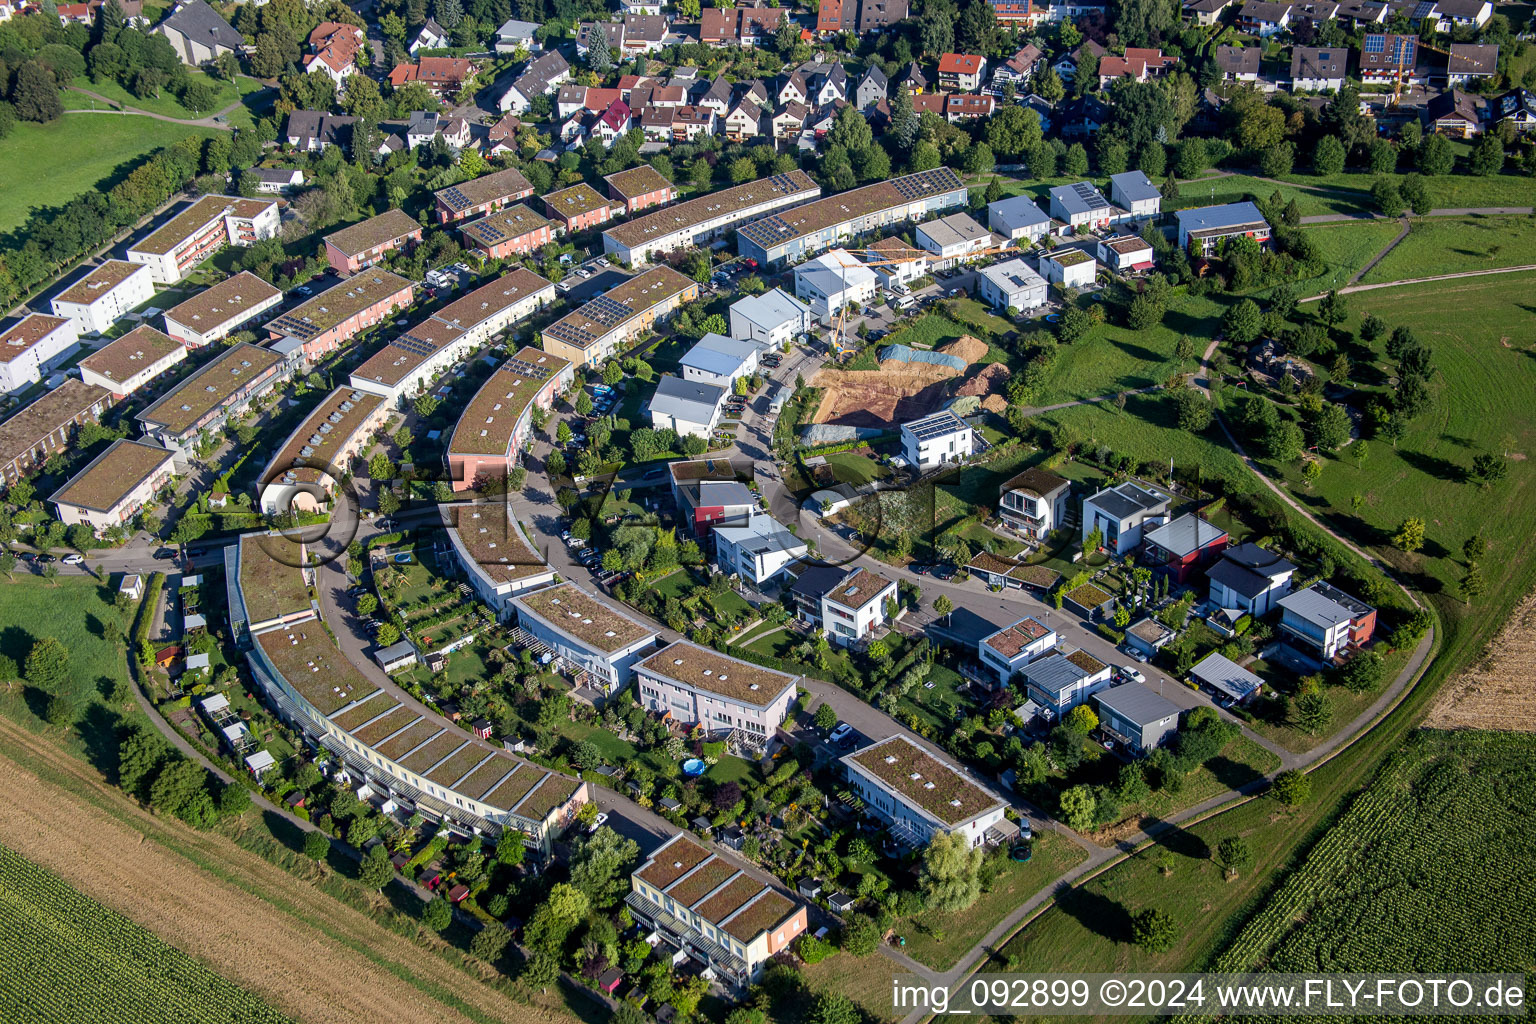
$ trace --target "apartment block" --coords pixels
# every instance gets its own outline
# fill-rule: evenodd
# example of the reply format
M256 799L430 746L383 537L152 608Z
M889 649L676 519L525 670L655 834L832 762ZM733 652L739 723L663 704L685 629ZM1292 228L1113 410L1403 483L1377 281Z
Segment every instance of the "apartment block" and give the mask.
M200 292L166 312L164 318L166 333L190 348L198 348L218 341L255 322L266 312L280 305L284 299L282 291L248 271L242 271Z
M545 350L580 366L596 366L686 303L699 298L699 285L671 268L660 266L631 278L607 292L597 296L540 333Z
M423 228L416 220L397 207L329 235L324 238L327 260L338 273L346 275L353 274L380 261L390 253L413 245L421 240Z
M46 314L30 313L0 333L0 392L10 393L22 390L41 381L44 371L52 361L75 346L80 338L76 320Z
M520 594L512 599L520 629L547 648L571 670L577 696L594 704L626 687L631 680L633 663L654 649L658 634L626 613L567 581L551 587Z
M150 326L140 326L83 358L77 365L84 383L110 390L114 401L119 401L168 371L187 357L187 346Z
M80 334L105 333L122 316L154 297L153 275L146 265L118 260L107 260L60 293L50 302L54 316L73 320Z
M292 338L291 344L301 347L305 358L311 360L336 349L362 331L376 325L413 302L414 284L388 271L374 269L340 282L266 324L269 339L278 343Z
M60 521L68 525L86 524L99 536L110 528L126 524L144 507L152 502L157 492L174 477L176 453L155 445L128 439L119 439L72 477L50 497Z
M532 347L524 347L497 369L464 408L447 449L448 472L455 490L468 490L480 476L504 476L516 463L520 450L529 436L533 407L549 409L572 382L575 373L569 359Z
M748 742L764 743L787 717L799 677L734 659L686 640L680 640L634 665L640 703L645 709L667 714L679 722L700 725L708 735L724 735L739 731Z
M228 245L245 245L276 236L280 226L279 206L275 201L251 199L225 195L208 195L197 200L127 250L127 261L148 265L156 283L169 284L178 282L203 261Z

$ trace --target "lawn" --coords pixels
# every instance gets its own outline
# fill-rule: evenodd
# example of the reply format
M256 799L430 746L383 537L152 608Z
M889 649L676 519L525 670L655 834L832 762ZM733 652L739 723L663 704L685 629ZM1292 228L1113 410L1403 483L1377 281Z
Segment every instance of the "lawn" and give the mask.
M1165 467L1172 461L1177 469L1200 465L1206 478L1220 477L1232 480L1249 479L1246 469L1229 449L1216 441L1216 427L1197 435L1178 429L1171 400L1159 393L1128 396L1124 411L1109 402L1060 410L1038 416L1037 421L1062 428L1075 439L1091 443L1091 447L1106 447L1114 452L1131 456L1136 462ZM1252 484L1245 482L1244 490L1252 490Z
M1339 213L1356 215L1375 212L1375 204L1369 194L1369 181L1361 189L1352 184L1343 187L1347 192L1315 191L1310 188L1279 184L1248 175L1234 174L1208 177L1181 183L1179 200L1169 208L1180 209L1263 199L1267 199L1278 191L1287 202L1295 199L1302 217ZM1299 178L1300 183L1309 186L1324 184Z
M59 690L83 710L86 704L101 696L101 688L127 676L126 654L107 639L111 623L117 624L121 635L130 634L137 604L124 616L115 609L113 589L88 577L61 576L49 583L19 567L13 580L0 585L0 652L22 668L34 643L49 636L58 640L68 652L68 677ZM47 695L29 685L0 687L0 710L21 722L29 719L21 707L40 713Z
M940 970L948 969L992 928L1017 906L1057 877L1086 858L1086 852L1072 840L1052 832L1038 834L1033 843L1033 857L1027 864L1007 860L991 887L976 904L964 911L950 912L926 911L909 918L898 919L894 927L897 934L906 938L905 952L922 963Z
M921 349L938 348L974 331L937 312L929 312L895 330L882 341L880 348L890 345L902 344Z
M1363 467L1348 446L1327 462L1318 483L1308 488L1295 467L1268 467L1286 481L1297 500L1335 528L1378 553L1435 600L1441 612L1456 621L1465 616L1486 617L1490 608L1507 607L1524 588L1524 547L1536 528L1536 473L1526 456L1536 451L1536 427L1529 414L1530 396L1536 393L1536 363L1530 341L1533 318L1528 306L1536 273L1517 273L1445 282L1441 286L1386 288L1350 296L1350 311L1356 318L1372 311L1393 326L1407 326L1434 351L1433 407L1413 422L1396 447L1382 439L1368 440L1368 457ZM1485 595L1469 608L1453 592L1466 571L1460 549L1470 536L1483 536L1490 550L1481 567L1485 582ZM1467 481L1466 474L1474 456L1486 451L1511 453L1506 480L1489 489ZM1406 517L1424 518L1427 538L1422 550L1408 555L1391 546L1390 539ZM1357 365L1381 358L1380 340L1374 353L1358 343L1350 353ZM1389 387L1381 372L1369 367L1355 375L1381 391ZM1359 327L1353 316L1346 327Z
M720 757L718 761L705 772L706 777L716 784L722 784L733 781L745 787L756 783L758 779L754 764L746 759L727 754Z
M1531 264L1536 258L1536 221L1529 217L1472 216L1452 218L1424 218L1413 221L1409 235L1362 279L1365 283L1387 282L1445 274Z
M1316 294L1348 284L1352 276L1359 271L1397 236L1401 228L1397 221L1374 220L1312 225L1304 228L1305 233L1318 247L1327 265L1323 273L1315 277L1295 282L1294 286L1298 295L1304 296Z
M836 481L858 487L889 476L891 472L869 457L853 452L840 452L825 456L825 461L833 473Z
M0 152L0 232L19 227L34 207L60 205L79 193L117 182L119 165L191 135L209 137L216 130L177 125L150 118L85 115L66 115L46 125L18 121ZM36 173L39 167L48 167L48 174Z
M168 90L162 90L161 95L153 98L139 98L115 82L96 83L87 77L76 79L64 97L68 110L104 109L102 103L79 90L86 90L113 101L124 107L184 120L193 120L214 115L246 96L266 88L257 80L242 75L234 82L223 81L199 71L191 71L191 78L210 84L216 91L218 97L210 109L200 112L187 110ZM241 112L237 109L229 114L232 122L238 122Z
M1483 177L1470 175L1459 166L1453 174L1425 178L1426 189L1434 209L1506 207L1530 207L1533 201L1530 178L1510 173ZM1375 210L1375 204L1368 194L1378 175L1365 172L1342 172L1336 175L1321 177L1305 174L1293 174L1282 180L1302 185L1358 192L1366 209ZM1463 143L1453 142L1453 146L1463 158L1471 149ZM1508 161L1505 167L1511 167L1514 161Z
M955 720L955 708L961 708L970 713L976 710L975 702L958 691L965 681L957 672L943 664L935 663L930 669L924 685L917 687L899 698L895 717L925 736L938 735L952 727ZM925 686L930 682L934 684L931 690Z
M1039 407L1103 396L1163 383L1178 367L1174 355L1180 335L1187 334L1196 339L1212 337L1225 307L1211 298L1175 295L1162 324L1146 331L1135 331L1118 322L1118 310L1076 342L1061 346L1045 382L1030 403Z
M687 596L695 587L694 581L688 570L680 568L674 572L650 582L649 588L665 598L681 598Z

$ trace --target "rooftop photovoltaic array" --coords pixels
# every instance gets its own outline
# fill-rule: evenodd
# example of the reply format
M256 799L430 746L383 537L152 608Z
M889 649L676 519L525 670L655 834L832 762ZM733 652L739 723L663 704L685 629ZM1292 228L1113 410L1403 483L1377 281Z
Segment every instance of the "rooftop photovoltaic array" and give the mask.
M895 179L891 183L904 198L915 200L961 187L961 183L953 171L945 166L937 169L920 172Z
M923 419L908 425L908 429L920 442L943 436L965 427L965 423L952 413L941 413Z
M885 210L963 189L964 185L950 168L937 168L850 190L753 221L738 229L740 236L767 249L840 223L851 221Z
M1090 182L1079 182L1069 186L1089 209L1105 208L1110 205L1104 197Z

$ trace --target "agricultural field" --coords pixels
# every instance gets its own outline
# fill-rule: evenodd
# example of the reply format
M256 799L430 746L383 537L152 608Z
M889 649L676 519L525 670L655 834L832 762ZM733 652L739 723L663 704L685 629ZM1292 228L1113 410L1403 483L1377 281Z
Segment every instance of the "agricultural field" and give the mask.
M59 205L85 190L98 188L105 178L112 185L119 165L192 135L207 137L217 131L140 117L81 114L68 114L46 125L18 122L0 150L0 231L9 231L21 225L34 207ZM51 168L46 176L34 173L39 166Z
M0 845L0 940L10 964L26 964L25 971L8 972L11 981L0 989L0 1016L12 1024L66 1024L70 1022L119 1022L173 1018L186 1022L274 1024L291 1020L128 919L80 893L57 877Z
M1536 967L1536 919L1527 910L1536 896L1536 848L1530 841L1530 823L1536 812L1536 737L1516 734L1429 731L1417 733L1385 768L1215 962L1216 970L1325 971L1416 971L1446 969L1527 973Z
M1378 283L1536 263L1536 220L1529 217L1474 216L1451 218L1426 218L1413 220L1408 236L1362 279L1362 283Z
M1482 660L1448 683L1426 720L1428 726L1444 729L1473 728L1536 733L1536 696L1529 683L1536 666L1536 594L1531 594L1514 611Z

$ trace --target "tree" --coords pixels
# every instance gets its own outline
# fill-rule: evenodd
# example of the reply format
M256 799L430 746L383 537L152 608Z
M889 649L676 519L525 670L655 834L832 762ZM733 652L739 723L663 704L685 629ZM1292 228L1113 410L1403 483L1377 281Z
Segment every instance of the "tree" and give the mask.
M304 856L313 861L318 862L326 858L331 848L330 838L324 833L318 830L306 832L304 843Z
M613 58L605 28L605 23L597 22L589 26L587 45L588 45L587 60L588 67L599 74L606 74L613 66Z
M574 404L575 411L582 416L587 416L591 414L593 409L593 402L589 394L584 390L579 392Z
M451 924L453 916L453 906L444 895L440 895L435 898L424 902L422 909L422 923L436 932L442 932Z
M1362 693L1375 689L1382 679L1385 668L1383 659L1378 653L1368 651L1358 653L1339 670L1338 675L1340 683L1352 692Z
M1047 68L1035 79L1034 92L1042 99L1049 103L1053 104L1061 100L1065 94L1065 89L1059 76L1053 68Z
M621 836L612 829L605 826L598 829L594 834L579 841L572 855L570 873L571 885L587 896L590 906L599 909L605 909L616 904L628 887L627 869L639 858L639 847L633 840Z
M485 926L471 938L470 954L488 963L493 963L498 960L511 940L511 933L506 926L498 922L494 922Z
M378 504L379 510L384 515L391 515L399 509L400 505L400 500L393 490L386 490L380 496Z
M76 707L74 699L69 695L61 693L55 693L50 695L45 703L43 718L48 724L61 728L66 727L74 721L76 714Z
M924 851L920 885L926 907L931 910L957 911L969 908L980 895L979 873L983 857L982 850L971 847L963 834L935 833Z
M385 844L381 843L374 846L361 861L359 873L359 881L364 887L375 890L381 890L393 877L394 869L388 857L388 853Z
M1296 807L1307 801L1311 794L1312 784L1309 776L1299 770L1291 769L1279 773L1273 782L1271 791L1275 797L1287 806Z
M1395 218L1402 215L1404 208L1404 203L1397 184L1391 177L1381 177L1376 179L1371 188L1372 195L1383 216L1390 218Z
M853 914L843 927L842 948L853 956L864 957L874 953L878 947L881 933L879 927L872 918L864 914Z
M1172 33L1177 24L1178 8L1167 3L1160 3L1153 0L1121 0L1117 5L1116 27L1122 40L1127 46L1142 47L1156 46Z
M1474 146L1469 159L1469 169L1473 175L1482 176L1496 175L1502 170L1505 160L1504 144L1495 133L1485 133Z
M28 682L46 692L55 692L68 679L69 651L55 638L47 637L34 642L25 661L24 675Z
M1480 567L1476 564L1469 566L1458 585L1458 592L1465 603L1470 603L1472 599L1483 594L1485 587Z
M1132 916L1132 936L1135 943L1151 952L1163 952L1171 948L1177 936L1175 921L1169 913L1159 908L1150 908Z
M817 998L816 1005L810 1017L810 1024L860 1024L862 1017L854 1003L845 995L835 992L825 992Z
M1182 388L1174 392L1173 398L1177 411L1177 419L1180 429L1193 433L1202 433L1210 424L1213 416L1211 404L1200 392L1192 388Z
M1061 819L1066 825L1076 831L1085 831L1093 825L1097 808L1097 800L1091 787L1086 785L1077 785L1064 790L1059 797Z
M1498 484L1506 477L1508 468L1506 460L1500 455L1493 453L1480 453L1474 457L1472 464L1472 477L1476 480L1480 481L1483 487L1488 488Z
M63 105L59 95L58 85L51 71L33 61L26 61L17 70L11 93L11 101L19 119L41 123L47 123L60 117L63 112Z
M375 637L377 644L380 648L386 648L400 641L400 631L393 623L385 622L380 624Z
M150 785L149 798L150 806L161 813L177 815L191 802L196 794L204 791L204 769L194 762L179 756L162 770Z
M1464 543L1462 551L1468 565L1477 564L1487 553L1487 542L1481 535L1471 535Z
M1348 441L1352 424L1349 415L1341 405L1333 403L1323 405L1312 422L1314 440L1318 448L1324 451L1333 452L1340 448Z
M1297 723L1302 729L1311 734L1316 735L1324 731L1332 720L1332 707L1320 692L1310 692L1302 695L1296 699L1292 706L1292 710Z
M1249 344L1259 337L1263 329L1263 316L1258 306L1253 300L1245 298L1229 308L1223 316L1222 325L1227 338L1237 344Z
M934 612L939 615L949 615L953 610L954 606L952 601L945 594L940 594L935 600L933 604Z
M1420 147L1417 164L1421 172L1429 176L1441 176L1449 174L1454 167L1455 155L1448 139L1436 132L1426 137Z
M1425 539L1425 524L1423 519L1418 517L1410 517L1405 519L1392 540L1393 545L1406 553L1411 553L1421 549Z
M815 714L814 721L815 727L824 732L829 732L836 726L838 719L837 713L829 703L823 702L818 708Z
M1343 169L1346 155L1343 144L1334 135L1325 135L1318 142L1314 150L1312 160L1314 172L1320 176L1328 176L1340 173Z
M1069 730L1079 736L1085 737L1092 733L1099 725L1098 715L1086 704L1081 704L1072 708L1062 719L1062 724Z
M1330 327L1335 327L1349 318L1348 299L1340 295L1337 290L1333 289L1327 292L1319 304L1318 314L1320 319Z

